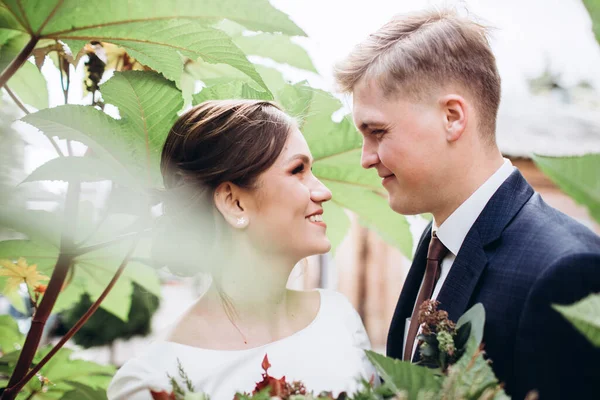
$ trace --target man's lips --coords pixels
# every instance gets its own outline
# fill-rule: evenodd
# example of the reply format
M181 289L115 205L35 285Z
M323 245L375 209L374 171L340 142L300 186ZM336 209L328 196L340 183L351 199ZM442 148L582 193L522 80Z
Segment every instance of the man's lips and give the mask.
M382 177L382 185L384 185L394 179L395 176L392 174L385 176Z

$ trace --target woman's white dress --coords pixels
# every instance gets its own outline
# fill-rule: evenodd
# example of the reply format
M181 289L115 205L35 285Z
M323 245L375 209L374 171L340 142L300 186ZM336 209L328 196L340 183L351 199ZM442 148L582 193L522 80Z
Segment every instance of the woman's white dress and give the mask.
M318 289L321 300L320 309L310 325L290 336L256 348L240 350L213 350L194 347L166 341L154 341L143 354L129 361L117 372L108 389L108 400L152 400L149 389L171 391L171 386L167 374L177 378L177 359L181 362L196 391L203 391L209 394L212 400L231 400L236 392L251 392L262 377L261 364L266 353L272 367L268 371L270 376L278 378L285 376L288 383L300 379L307 388L317 394L321 391L333 391L335 395L342 391L352 392L359 387L358 381L361 377L369 381L377 372L365 356L364 349L370 349L370 343L363 324L357 312L343 294L330 290Z

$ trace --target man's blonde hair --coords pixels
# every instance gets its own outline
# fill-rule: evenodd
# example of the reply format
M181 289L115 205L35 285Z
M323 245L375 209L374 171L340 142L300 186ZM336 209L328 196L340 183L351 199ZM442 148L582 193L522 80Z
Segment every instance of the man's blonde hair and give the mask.
M356 46L347 57L336 65L334 75L340 90L347 93L352 92L359 81L372 79L379 84L386 96L397 95L420 99L432 89L447 84L460 84L473 98L479 114L479 128L490 140L494 141L497 112L500 100L500 78L496 67L496 63L487 38L487 28L480 24L458 15L453 9L423 11L407 15L397 16Z

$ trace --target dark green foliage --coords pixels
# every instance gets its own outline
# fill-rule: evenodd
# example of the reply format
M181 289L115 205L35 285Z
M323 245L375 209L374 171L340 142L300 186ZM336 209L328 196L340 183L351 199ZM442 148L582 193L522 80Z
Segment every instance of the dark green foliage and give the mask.
M101 308L97 310L82 328L75 334L74 339L77 344L87 348L95 346L100 346L112 344L117 339L127 339L137 335L146 336L150 331L151 323L151 319L158 307L159 301L158 297L150 293L138 285L133 283L133 291L132 300L127 322L124 322L114 315ZM66 329L70 329L89 308L92 303L88 295L84 294L78 304L63 315L63 321Z

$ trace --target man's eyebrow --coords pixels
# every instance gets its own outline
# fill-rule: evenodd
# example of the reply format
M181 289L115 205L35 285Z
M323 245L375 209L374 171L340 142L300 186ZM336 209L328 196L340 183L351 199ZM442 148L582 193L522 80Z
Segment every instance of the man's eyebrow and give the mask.
M302 160L305 163L310 164L314 163L312 162L314 161L307 156L303 154L296 154L288 159L286 163L290 163L298 159Z

